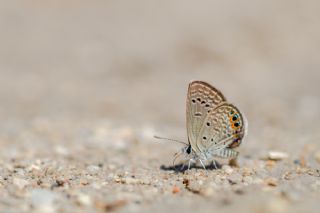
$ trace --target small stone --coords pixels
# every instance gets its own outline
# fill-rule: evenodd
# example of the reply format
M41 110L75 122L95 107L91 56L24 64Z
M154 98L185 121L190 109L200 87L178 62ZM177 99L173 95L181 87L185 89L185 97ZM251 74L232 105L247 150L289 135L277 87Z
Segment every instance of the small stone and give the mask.
M54 184L53 183L51 187L52 189L56 187L63 187L66 181L65 181L61 179L56 179L55 183Z
M22 189L26 187L29 183L28 181L20 178L13 178L13 184L19 188L20 189Z
M299 165L302 167L306 167L307 165L307 163L305 158L302 154L299 158Z
M242 171L242 175L245 176L250 176L254 174L254 172L251 168L245 167L241 169Z
M215 193L214 189L211 187L205 187L204 189L200 190L200 194L207 197L213 196Z
M247 185L249 185L253 183L253 178L250 176L247 176L243 177L243 182Z
M128 184L138 184L142 182L140 181L142 180L131 177L127 177L123 179L122 182Z
M93 165L91 165L87 167L87 170L90 175L95 175L99 173L101 169L99 166Z
M224 165L223 164L222 169L225 173L229 175L233 173L234 170L228 165Z
M181 191L179 187L175 186L172 188L172 193L175 194L180 192Z
M30 165L27 169L27 171L39 171L41 169L40 166L34 164Z
M271 177L264 180L264 182L269 186L273 186L274 187L278 185L278 182L276 178L273 178Z
M270 160L274 160L276 161L285 159L289 157L289 155L287 153L278 151L270 151L268 154L268 159Z
M85 194L81 193L80 193L78 194L77 195L77 201L78 201L80 205L89 206L92 204L92 200L91 197Z
M145 178L143 179L142 180L141 178L140 183L146 185L150 185L151 183L151 181L149 179Z
M229 183L232 185L236 184L241 182L242 178L242 176L238 173L235 173L231 174L228 178Z
M88 185L89 184L89 180L88 180L84 178L80 178L79 183L82 185Z
M276 164L277 163L273 160L267 160L266 163L266 167L271 168L275 166Z
M112 201L114 202L110 203L105 204L103 209L105 212L109 212L114 211L117 209L126 205L128 201L126 200L115 200L117 201Z

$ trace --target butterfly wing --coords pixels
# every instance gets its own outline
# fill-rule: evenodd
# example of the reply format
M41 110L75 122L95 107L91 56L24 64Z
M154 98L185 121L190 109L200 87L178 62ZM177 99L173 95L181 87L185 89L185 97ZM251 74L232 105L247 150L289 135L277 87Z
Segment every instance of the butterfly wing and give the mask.
M202 81L194 81L189 84L187 98L187 108L186 112L187 124L188 139L190 144L192 148L196 153L200 153L202 151L201 147L198 147L197 141L200 135L200 131L203 126L204 121L212 110L217 106L226 100L222 93L218 90L207 83Z
M198 148L203 152L210 152L217 156L222 157L235 156L238 154L228 150L239 146L244 136L246 129L246 122L244 117L236 107L232 104L224 102L219 105L211 111L205 119L201 128L199 132L200 138L199 136L196 142Z

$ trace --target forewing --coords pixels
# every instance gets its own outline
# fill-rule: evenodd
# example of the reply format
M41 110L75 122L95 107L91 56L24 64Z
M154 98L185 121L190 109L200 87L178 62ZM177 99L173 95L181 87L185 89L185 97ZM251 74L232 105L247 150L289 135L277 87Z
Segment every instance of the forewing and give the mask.
M192 149L198 153L202 151L197 145L197 141L199 137L201 129L203 125L205 120L215 107L222 103L226 101L225 97L223 96L221 92L207 83L202 81L194 81L189 84L187 98L187 108L186 112L187 126L188 138L191 145Z
M228 148L233 148L239 146L243 137L245 132L246 124L243 116L237 108L233 105L229 103L222 103L210 112L204 121L204 122L198 134L203 137L199 137L196 143L200 150L211 151Z

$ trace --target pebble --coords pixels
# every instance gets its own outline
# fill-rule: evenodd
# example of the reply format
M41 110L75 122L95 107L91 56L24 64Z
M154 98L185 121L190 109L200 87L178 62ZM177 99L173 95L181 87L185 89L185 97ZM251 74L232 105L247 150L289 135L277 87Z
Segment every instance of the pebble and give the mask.
M175 194L181 192L180 188L176 186L175 185L172 189L172 193Z
M241 169L243 177L244 176L250 176L254 174L254 173L253 169L246 167L245 167Z
M130 177L125 177L127 178L122 179L122 182L128 184L137 184L141 183L141 180L139 179L134 178Z
M244 178L243 176L243 181L245 185L249 185L253 183L253 178L250 176L245 176Z
M228 165L224 165L223 164L222 169L225 173L229 175L233 173L234 170Z
M235 173L231 174L228 178L229 182L232 184L240 183L242 179L242 176L238 173Z
M276 178L270 177L271 178L267 178L263 181L269 186L273 186L274 187L278 185L278 180Z
M24 188L28 185L29 185L29 182L26 180L19 178L13 178L13 184L19 188L19 189L23 189Z
M275 160L267 160L265 165L267 166L265 167L271 168L275 166L276 164Z
M37 165L33 164L28 167L26 169L27 172L31 172L35 174L35 173L39 174L40 171L41 173L41 167Z
M99 166L93 165L91 165L86 168L89 174L91 175L95 175L99 173L100 173L101 168Z
M80 193L78 194L77 195L77 199L78 203L85 206L89 206L92 205L92 201L91 197L85 194L81 193Z
M271 151L269 152L268 153L268 159L270 160L274 160L276 161L285 159L289 157L289 155L287 153L278 151Z
M213 187L206 187L200 190L200 194L206 197L210 197L214 195L215 193L215 189L214 191Z

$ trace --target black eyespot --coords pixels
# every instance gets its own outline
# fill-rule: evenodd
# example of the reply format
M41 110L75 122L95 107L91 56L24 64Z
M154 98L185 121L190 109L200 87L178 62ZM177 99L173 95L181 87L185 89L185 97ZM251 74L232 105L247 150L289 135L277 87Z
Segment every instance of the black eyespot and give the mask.
M234 111L230 111L230 115L233 115L234 113Z
M201 101L201 104L205 104L206 102L205 101Z
M239 142L239 140L241 139L237 138L233 140L233 143L238 142Z
M196 112L194 115L194 116L199 117L203 116L202 115L202 113L200 112Z
M237 113L236 115L234 115L232 119L233 121L237 120L239 116L238 115Z
M201 99L199 98L197 98L197 101L201 102Z
M213 142L213 138L211 138L212 143Z
M240 125L239 121L238 123L237 121L234 125L235 127L239 127Z
M210 122L207 122L206 125L209 126L211 125Z
M210 113L212 111L208 110L207 112Z
M195 103L197 101L194 99L192 99L192 102Z
M205 107L210 107L210 104L206 104Z
M204 136L203 135L203 139L206 140L208 138Z

